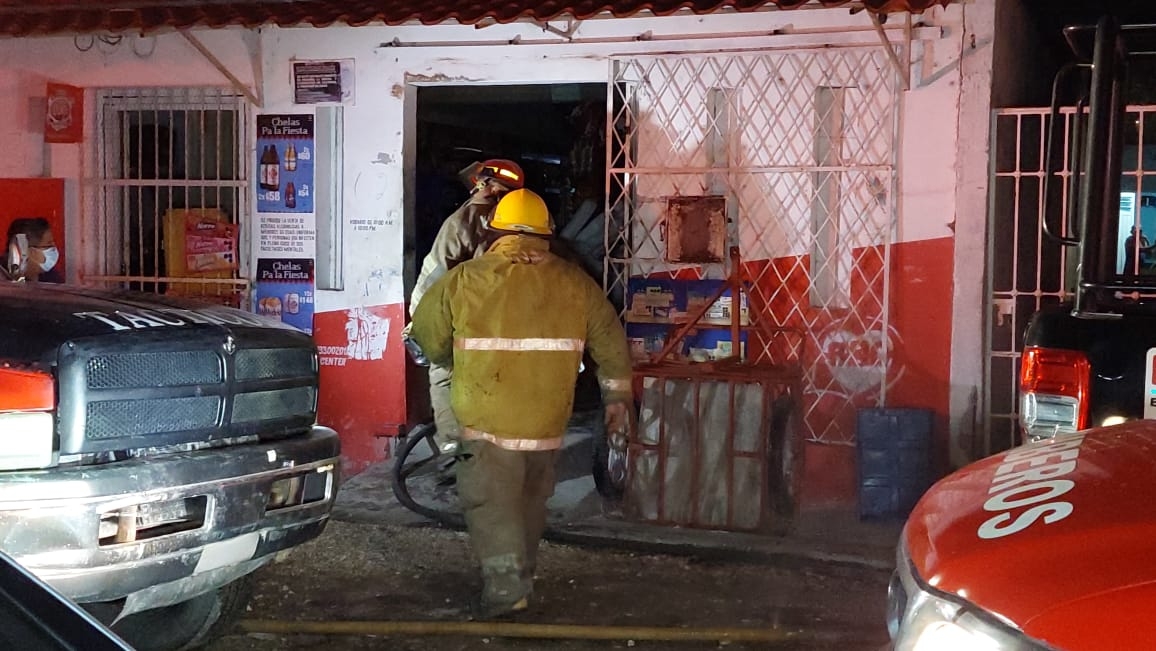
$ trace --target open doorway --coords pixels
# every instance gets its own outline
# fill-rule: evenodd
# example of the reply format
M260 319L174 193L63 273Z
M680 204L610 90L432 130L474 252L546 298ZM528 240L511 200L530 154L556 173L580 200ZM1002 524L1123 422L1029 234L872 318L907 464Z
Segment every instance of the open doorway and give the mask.
M413 202L408 221L407 250L407 278L414 278L445 219L467 199L471 189L461 172L474 163L494 158L512 159L524 169L526 187L543 197L555 222L554 250L580 265L601 285L604 253L606 156L606 84L596 83L520 85L442 85L417 87L414 144ZM576 410L592 409L600 403L596 377L588 370L580 375L575 398ZM417 382L410 397L411 405L422 404L425 392Z
M417 89L413 225L414 262L420 267L443 221L467 199L470 188L459 172L474 162L494 158L512 159L523 167L527 187L543 197L554 219L558 236L594 277L601 278L605 187L605 130L606 84L593 83L568 84L426 86Z

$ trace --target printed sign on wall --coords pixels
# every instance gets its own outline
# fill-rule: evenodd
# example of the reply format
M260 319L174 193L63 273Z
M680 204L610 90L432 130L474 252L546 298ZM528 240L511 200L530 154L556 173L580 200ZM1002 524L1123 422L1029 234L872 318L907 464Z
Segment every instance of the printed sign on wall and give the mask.
M257 211L269 213L313 213L313 201L314 116L310 114L257 115Z
M292 63L294 104L332 104L352 101L354 85L354 59L329 61L296 61Z
M275 318L309 334L313 333L314 297L314 261L309 259L278 258L280 259L258 259L257 264L256 293L256 305L258 314Z

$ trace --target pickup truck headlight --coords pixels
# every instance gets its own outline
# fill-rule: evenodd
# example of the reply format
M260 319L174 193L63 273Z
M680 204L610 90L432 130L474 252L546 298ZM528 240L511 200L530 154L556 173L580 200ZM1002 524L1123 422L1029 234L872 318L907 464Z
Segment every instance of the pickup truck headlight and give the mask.
M0 470L36 469L54 465L56 461L54 434L55 423L52 411L55 406L55 385L52 375L37 371L6 368L0 370Z
M52 466L56 462L54 450L54 419L52 413L38 412L18 412L14 413L0 413L0 470L36 469Z
M924 583L915 573L907 556L904 546L900 545L896 572L889 587L888 626L893 642L893 651L1051 651L1050 647L1027 637L1012 624L956 596L940 593Z

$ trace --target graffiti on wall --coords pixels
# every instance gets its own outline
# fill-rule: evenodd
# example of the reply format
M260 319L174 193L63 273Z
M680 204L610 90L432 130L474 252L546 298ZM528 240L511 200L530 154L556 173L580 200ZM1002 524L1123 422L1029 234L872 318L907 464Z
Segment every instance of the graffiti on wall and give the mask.
M357 308L347 311L347 320L345 326L347 340L346 355L349 359L362 360L378 360L382 359L386 346L390 329L390 319L382 317L365 308Z
M883 390L885 379L888 389L900 380L904 372L904 366L894 358L902 346L902 338L893 326L889 327L889 336L885 341L882 324L877 322L866 326L844 320L834 322L817 334L819 353L815 370L830 374L830 391L839 390L847 399L868 395L873 398Z

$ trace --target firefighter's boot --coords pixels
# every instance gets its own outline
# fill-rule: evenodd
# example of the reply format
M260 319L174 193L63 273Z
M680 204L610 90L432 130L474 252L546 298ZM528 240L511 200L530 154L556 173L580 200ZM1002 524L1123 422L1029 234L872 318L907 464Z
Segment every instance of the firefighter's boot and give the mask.
M513 614L528 608L532 582L526 580L523 564L515 553L482 559L481 565L484 587L474 612L478 619L490 619Z

